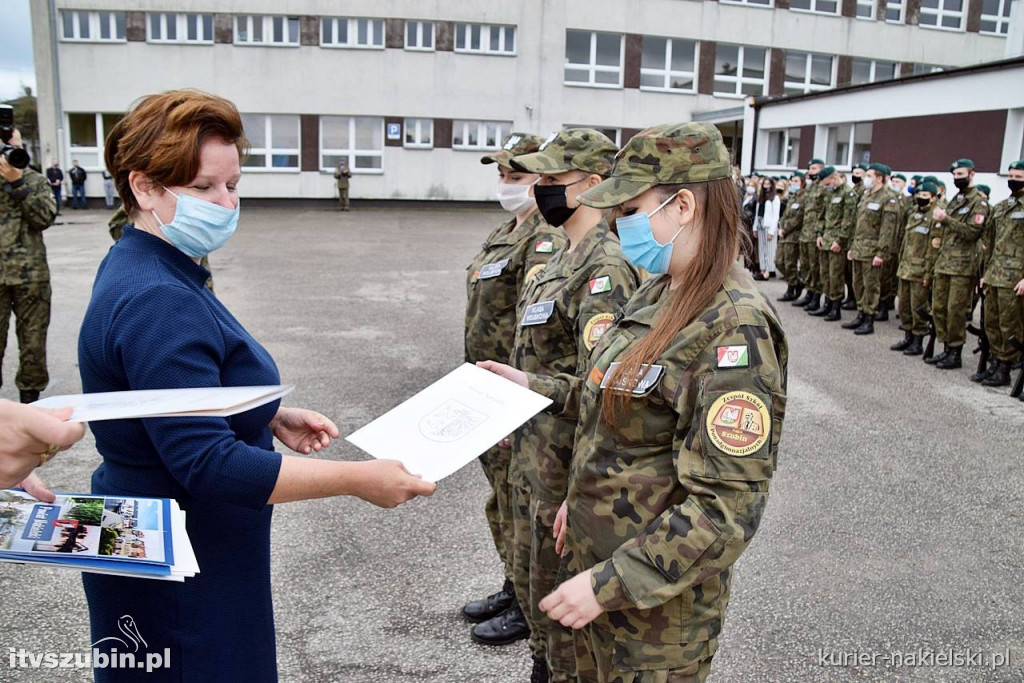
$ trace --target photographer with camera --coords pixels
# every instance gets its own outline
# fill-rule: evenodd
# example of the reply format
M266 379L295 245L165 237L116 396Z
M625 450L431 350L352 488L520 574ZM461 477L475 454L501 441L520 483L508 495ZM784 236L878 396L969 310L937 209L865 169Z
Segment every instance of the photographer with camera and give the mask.
M0 155L0 304L0 362L5 351L11 312L15 315L20 358L16 380L22 404L34 402L47 385L46 340L50 317L51 292L49 271L42 232L52 224L56 213L54 197L47 180L40 174L28 167L28 154L22 149L21 136L15 127L8 107L0 109L0 141L4 142Z

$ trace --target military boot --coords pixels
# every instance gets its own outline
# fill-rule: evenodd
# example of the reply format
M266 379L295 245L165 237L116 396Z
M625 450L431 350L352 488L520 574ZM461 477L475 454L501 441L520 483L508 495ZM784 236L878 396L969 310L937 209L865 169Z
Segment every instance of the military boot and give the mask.
M786 290L784 294L776 299L779 302L787 302L795 300L794 291L796 287L789 285Z
M792 305L798 307L805 307L813 298L814 294L808 288L802 297L798 298L792 302Z
M854 297L851 292L844 301L842 305L842 310L857 310L857 303Z
M832 311L832 303L831 299L823 298L820 306L812 310L808 311L809 315L816 317L823 317Z
M525 639L530 636L530 629L525 617L520 608L518 601L513 601L509 608L500 614L486 621L476 624L471 631L471 636L474 641L481 644L498 646L510 644L519 640Z
M889 305L888 301L881 301L879 307L879 309L874 319L875 321L884 322L889 320Z
M985 368L971 375L970 381L979 383L989 378L995 369L996 362L994 359L989 361Z
M829 322L841 320L842 316L841 311L841 301L835 299L832 303L831 311L822 319Z
M944 344L942 354L934 355L930 358L924 359L924 362L930 365L936 365L941 362L945 360L950 354L952 349L948 345Z
M868 335L874 333L874 325L875 319L870 314L865 316L864 322L854 330L854 334L859 335Z
M549 683L549 670L545 659L534 657L533 660L533 670L532 668L530 683Z
M20 390L20 402L23 404L28 404L33 403L39 400L40 395L40 391L30 390Z
M1006 361L996 360L994 364L995 369L986 379L982 380L981 385L989 387L998 387L1009 386L1011 382L1010 373L1010 363Z
M897 351L903 351L908 348L911 344L913 340L914 336L910 330L905 331L905 335L904 339L890 346L890 350Z
M473 623L483 622L504 612L516 599L512 582L506 579L505 583L501 590L484 598L470 602L462 608L462 613L467 620Z
M819 293L814 293L812 297L808 303L804 307L805 312L809 313L819 307L821 302L822 295Z
M859 327L864 321L866 314L863 312L859 312L855 319L849 322L841 324L842 329L855 329Z
M962 346L949 348L949 355L943 360L936 364L936 367L940 369L957 369L962 367L962 358L961 354L962 350Z
M924 337L923 335L912 335L912 341L903 351L903 355L912 356L922 355L924 351L923 341Z

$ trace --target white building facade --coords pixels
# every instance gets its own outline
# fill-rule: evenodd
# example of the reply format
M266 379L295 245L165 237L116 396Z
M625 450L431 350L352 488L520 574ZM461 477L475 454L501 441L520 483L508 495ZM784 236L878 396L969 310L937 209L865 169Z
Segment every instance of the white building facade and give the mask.
M333 167L344 157L353 171L352 197L380 199L485 200L493 197L495 175L478 160L512 130L544 134L571 124L602 128L619 143L650 124L701 119L718 124L738 161L754 147L749 99L753 96L797 94L998 60L1021 52L1020 0L483 0L470 3L410 0L289 0L40 0L32 4L43 162L77 160L90 173L87 194L102 197L103 139L123 112L142 95L180 87L196 88L232 99L241 111L252 147L240 188L243 197L327 199L334 195Z

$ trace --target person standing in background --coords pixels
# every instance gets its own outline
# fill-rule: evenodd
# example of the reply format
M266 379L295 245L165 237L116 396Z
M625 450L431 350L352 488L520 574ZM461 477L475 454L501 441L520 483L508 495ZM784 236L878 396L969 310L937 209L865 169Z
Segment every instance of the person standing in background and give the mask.
M69 173L72 184L72 208L76 209L80 208L87 209L85 190L85 184L87 177L87 172L79 166L78 160L73 160L73 166Z
M338 165L335 171L334 176L337 182L339 206L339 210L344 211L349 211L350 207L349 194L351 172L347 160L342 160Z
M47 169L46 174L47 181L50 187L54 197L56 205L56 215L60 215L61 204L62 186L64 179L64 175L59 166L59 162L55 159L50 168Z
M104 169L102 173L103 179L104 189L106 208L111 209L115 206L115 190L112 176Z
M776 266L775 265L780 212L780 200L775 190L775 184L770 178L766 177L761 180L754 220L754 226L757 237L760 278L754 277L763 281L775 276Z

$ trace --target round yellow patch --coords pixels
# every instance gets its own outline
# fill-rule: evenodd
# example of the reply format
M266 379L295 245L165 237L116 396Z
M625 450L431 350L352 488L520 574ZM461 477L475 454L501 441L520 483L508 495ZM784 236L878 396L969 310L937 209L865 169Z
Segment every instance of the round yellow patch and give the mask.
M526 280L529 280L539 273L544 270L546 264L538 264L529 269L526 275Z
M723 395L714 401L707 415L706 430L711 441L721 452L735 456L746 456L757 452L766 442L770 436L771 418L767 407L761 399L749 392L735 391Z
M606 331L610 328L614 320L614 315L610 313L602 313L594 316L586 323L584 331L584 342L588 351L592 350Z

